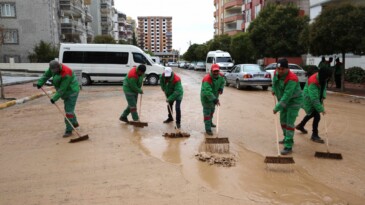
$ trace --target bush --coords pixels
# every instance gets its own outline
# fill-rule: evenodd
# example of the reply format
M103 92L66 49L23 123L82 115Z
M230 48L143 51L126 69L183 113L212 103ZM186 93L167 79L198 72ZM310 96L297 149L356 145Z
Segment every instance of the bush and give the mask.
M34 51L33 53L29 53L28 58L30 62L35 63L35 62L42 63L51 62L49 61L53 60L58 57L58 48L50 43L44 42L45 41L40 41L40 43L35 45L34 49L32 50Z
M307 75L308 77L312 75L317 72L318 72L318 67L314 65L307 65L302 67L307 73Z
M345 80L352 83L361 83L365 82L365 71L360 67L351 67L345 71Z

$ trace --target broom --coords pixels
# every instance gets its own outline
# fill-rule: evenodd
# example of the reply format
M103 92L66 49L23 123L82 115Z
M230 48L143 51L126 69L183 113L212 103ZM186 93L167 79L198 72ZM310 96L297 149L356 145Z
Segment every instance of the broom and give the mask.
M275 115L275 119L276 137L276 141L278 156L266 156L264 162L270 164L291 164L295 163L293 157L283 157L280 152L279 145L279 137L277 125L278 125L277 118ZM274 103L276 106L276 100L274 95Z
M174 128L176 132L174 133L164 133L163 136L166 137L173 138L177 138L190 137L190 134L189 133L181 132L181 130L177 128L176 124ZM171 104L167 103L170 113L172 114L172 110L170 105Z
M129 125L130 124L136 127L140 127L143 128L144 126L148 126L148 123L147 122L135 121L129 121ZM142 96L144 95L140 94L141 95L140 98L139 111L140 109L139 118L141 118L141 114L142 114L141 110L142 100ZM143 81L142 84L141 88L142 90L144 83L143 85Z
M326 118L324 114L323 118L324 117L325 130L326 142L327 152L315 152L315 157L319 158L334 159L340 160L343 159L341 154L339 153L330 153L329 148L329 140L327 131L327 127Z
M217 134L216 138L206 138L205 142L206 150L213 153L229 153L229 142L228 138L220 138L218 137L219 133L219 107L218 105L217 116L217 124L216 126L217 130Z
M71 139L70 139L69 143L72 143L82 141L89 139L89 138L88 134L81 136L74 126L67 117L66 115L59 107L56 103L53 104L56 106L60 113L61 113L71 126L78 136L77 138ZM41 87L41 90L46 94L49 99L51 99L51 98L45 90Z

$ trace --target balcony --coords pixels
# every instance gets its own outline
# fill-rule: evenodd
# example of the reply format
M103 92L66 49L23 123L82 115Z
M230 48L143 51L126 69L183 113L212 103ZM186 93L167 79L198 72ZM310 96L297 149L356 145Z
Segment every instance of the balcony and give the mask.
M214 11L213 14L214 18L216 18L216 15L217 11Z
M60 0L60 8L64 14L64 15L69 16L77 17L81 17L81 16L84 12L83 8L81 3L77 3L73 1L69 0Z
M218 23L216 23L218 22L214 23L214 29L218 28Z
M113 8L109 5L104 3L101 3L100 6L100 12L104 14L107 14L111 12L111 8Z
M242 1L244 0L233 0L226 2L223 7L225 8L223 9L228 9L234 7L236 7L241 8L244 2Z
M66 19L61 19L61 33L67 35L73 35L71 36L77 35L77 36L85 33L86 31L86 27L80 21L76 21L65 18Z
M224 23L226 23L238 21L243 21L243 16L240 12L239 14L232 14L225 16L224 21Z
M101 25L106 26L112 26L112 19L108 17L101 17Z
M93 20L93 18L89 11L86 10L85 13L85 22L92 22Z

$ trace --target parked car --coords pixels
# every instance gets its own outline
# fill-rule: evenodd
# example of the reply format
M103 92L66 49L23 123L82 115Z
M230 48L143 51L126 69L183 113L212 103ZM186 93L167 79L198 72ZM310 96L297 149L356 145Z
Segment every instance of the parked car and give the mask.
M195 62L191 62L188 68L190 70L194 70L196 66L197 63Z
M256 64L239 64L234 66L231 70L225 73L225 75L226 85L229 86L230 84L234 84L237 89L241 89L244 86L262 86L262 90L267 90L269 86L270 86L272 82L271 78L271 74L263 69L262 67Z
M184 68L184 67L186 63L187 62L180 62L178 66L180 68Z
M199 71L200 70L205 71L206 67L205 62L203 61L199 61L198 63L197 61L195 68L194 66L194 70Z
M178 63L176 62L168 62L167 66L174 67L178 67Z
M300 84L303 89L308 79L308 77L305 71L299 65L295 64L289 63L289 68L292 72L296 74L300 83ZM276 63L271 63L265 67L265 71L269 72L271 75L272 80L274 76L274 72L276 69Z
M188 62L186 62L183 68L188 69L189 69L190 63Z

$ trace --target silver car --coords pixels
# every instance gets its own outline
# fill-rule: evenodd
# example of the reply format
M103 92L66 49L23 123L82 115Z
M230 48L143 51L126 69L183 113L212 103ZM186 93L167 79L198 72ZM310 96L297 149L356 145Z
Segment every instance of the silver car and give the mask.
M237 89L241 89L244 86L262 86L262 90L267 90L269 86L270 86L272 82L271 79L271 74L268 72L264 71L262 67L256 64L238 64L233 67L231 71L227 72L225 75L226 85L229 86L230 84L234 84Z
M291 71L297 75L299 83L303 89L308 79L306 72L299 65L295 64L289 63L289 67L290 71ZM274 72L276 69L276 63L271 63L265 67L265 71L269 72L271 74L271 78L275 77L274 76Z

